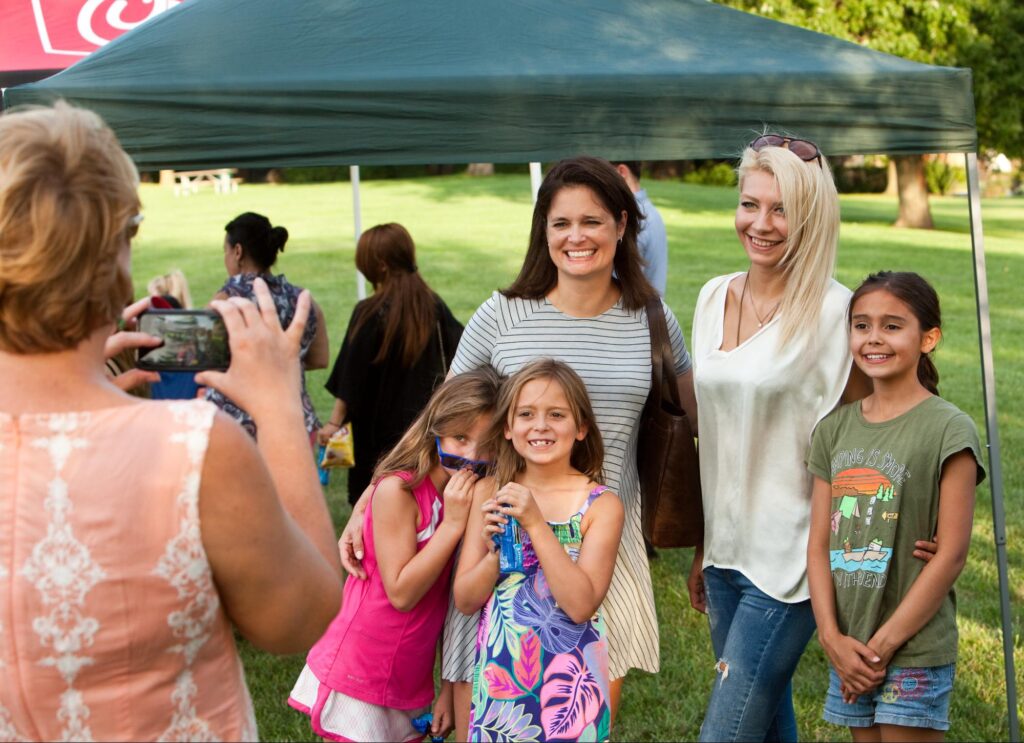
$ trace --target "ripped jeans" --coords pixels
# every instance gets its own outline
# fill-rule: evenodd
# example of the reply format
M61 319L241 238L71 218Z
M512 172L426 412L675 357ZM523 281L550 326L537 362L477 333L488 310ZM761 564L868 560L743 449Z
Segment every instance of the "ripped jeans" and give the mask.
M761 591L739 571L710 566L703 571L712 642L716 658L716 678L699 736L702 741L797 741L797 728L793 705L791 680L801 656L816 627L810 601L787 604L774 599Z

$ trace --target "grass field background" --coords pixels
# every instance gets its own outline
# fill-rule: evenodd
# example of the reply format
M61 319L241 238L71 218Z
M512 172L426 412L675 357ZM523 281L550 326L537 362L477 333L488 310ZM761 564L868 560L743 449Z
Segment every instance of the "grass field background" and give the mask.
M289 229L290 240L274 271L311 290L327 317L333 357L343 336L355 298L352 198L349 183L309 185L242 185L236 194L216 195L207 190L185 198L152 184L141 186L146 219L133 253L135 285L141 296L150 277L176 267L186 272L197 305L206 302L225 280L222 254L223 226L240 211L257 211ZM525 174L475 178L459 175L399 181L363 181L363 225L396 220L406 226L416 240L420 272L464 323L493 290L508 285L520 266L528 237L531 212L529 181ZM942 298L945 336L936 356L942 395L971 414L985 437L967 202L962 198L933 198L934 231L900 230L890 226L896 216L896 201L880 196L844 196L838 279L852 288L869 272L884 269L919 271L934 284ZM1020 635L1024 559L1022 489L1024 474L1024 348L1019 335L1024 323L1021 285L1024 281L1024 199L997 199L983 203L998 401L1019 690L1024 660ZM661 633L662 672L656 676L633 671L627 682L614 740L695 740L715 671L705 618L689 608L685 584L691 550L663 551L652 567ZM949 740L1008 740L999 602L990 495L987 483L979 489L970 561L958 582L961 642ZM651 180L645 184L667 225L670 246L668 300L689 339L693 308L700 287L709 277L745 268L744 255L733 230L734 190ZM303 662L303 656L275 658L241 642L242 652L263 740L316 740L304 718L286 706L284 701ZM818 643L812 640L795 677L795 696L801 737L811 740L849 740L848 732L820 721L828 665ZM348 514L343 475L335 474L326 494L339 531ZM321 417L328 414L333 400L322 386L328 371L308 373L307 382Z

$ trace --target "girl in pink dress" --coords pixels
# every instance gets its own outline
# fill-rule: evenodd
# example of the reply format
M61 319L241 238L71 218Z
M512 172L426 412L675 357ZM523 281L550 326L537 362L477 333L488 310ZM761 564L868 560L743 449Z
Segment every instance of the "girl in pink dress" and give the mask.
M345 584L342 608L326 632L308 653L307 662L290 695L289 705L309 715L314 732L330 741L412 741L424 737L411 722L429 711L434 700L433 665L446 612L453 556L464 532L476 480L487 471L488 463L477 460L490 425L500 378L487 366L449 379L438 389L394 449L376 466L374 488L365 516L365 581L351 575ZM453 718L450 684L445 683L433 707L432 733L444 736L451 730Z

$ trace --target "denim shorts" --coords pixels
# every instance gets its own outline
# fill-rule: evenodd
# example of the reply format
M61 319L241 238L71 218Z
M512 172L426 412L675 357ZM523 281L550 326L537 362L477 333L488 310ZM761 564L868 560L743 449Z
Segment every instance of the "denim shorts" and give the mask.
M844 702L840 692L841 682L834 669L830 669L830 683L824 708L823 718L830 723L851 727L864 728L879 724L935 729L944 731L949 729L949 704L955 673L955 663L943 666L929 667L889 667L884 680L879 687L849 704Z

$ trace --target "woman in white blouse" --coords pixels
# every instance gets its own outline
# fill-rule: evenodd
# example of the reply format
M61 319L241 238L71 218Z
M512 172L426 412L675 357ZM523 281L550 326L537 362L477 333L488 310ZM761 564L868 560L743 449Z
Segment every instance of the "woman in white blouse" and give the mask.
M754 140L745 150L738 170L740 195L735 220L738 237L750 260L748 271L714 278L703 287L696 306L692 338L696 393L701 424L700 458L705 518L705 545L696 551L689 581L691 605L709 616L718 672L701 732L701 740L797 740L790 681L800 657L815 628L806 577L806 546L812 482L804 463L813 427L848 393L853 400L867 393L861 376L852 377L844 317L851 292L833 279L839 231L838 196L828 164L813 142L768 134Z

